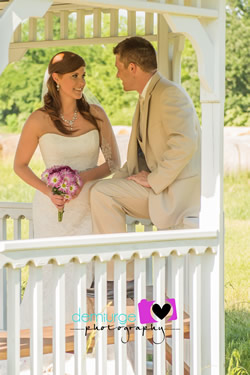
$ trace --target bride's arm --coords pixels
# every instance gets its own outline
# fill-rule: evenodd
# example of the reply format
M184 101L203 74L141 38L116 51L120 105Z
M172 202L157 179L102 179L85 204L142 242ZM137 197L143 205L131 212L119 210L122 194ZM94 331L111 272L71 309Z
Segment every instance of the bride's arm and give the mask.
M96 105L91 105L91 111L94 116L98 119L98 123L100 138L100 145L103 155L105 159L105 162L99 166L80 173L83 183L93 180L100 179L108 176L120 167L120 157L118 148L114 133L113 132L112 127L106 114L104 110L100 107Z
M40 135L41 123L43 115L41 112L37 111L32 113L26 122L21 133L14 160L14 170L17 175L24 181L31 186L40 191L44 194L47 195L56 206L56 207L60 209L64 206L64 198L60 196L53 195L51 189L40 179L33 173L29 166L30 161L37 147Z

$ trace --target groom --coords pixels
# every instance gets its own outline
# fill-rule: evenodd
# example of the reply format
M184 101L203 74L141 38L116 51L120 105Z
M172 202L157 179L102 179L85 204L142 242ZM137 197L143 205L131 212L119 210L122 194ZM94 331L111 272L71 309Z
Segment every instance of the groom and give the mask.
M114 49L116 59L117 77L122 80L124 91L136 90L139 94L139 98L132 123L132 130L128 148L127 161L120 170L116 171L113 178L97 182L91 191L91 206L93 226L93 233L117 233L126 231L126 225L125 218L126 214L134 217L149 218L158 229L179 228L184 227L183 222L184 218L190 216L198 216L200 207L200 125L191 99L181 86L164 78L157 70L156 52L151 43L142 37L130 37L119 43Z

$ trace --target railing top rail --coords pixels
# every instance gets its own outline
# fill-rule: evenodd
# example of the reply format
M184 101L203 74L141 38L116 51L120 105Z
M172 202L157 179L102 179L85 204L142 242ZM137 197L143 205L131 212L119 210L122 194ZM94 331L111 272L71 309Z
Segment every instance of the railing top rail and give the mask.
M110 261L112 257L116 256L123 260L127 260L133 257L146 258L151 256L157 253L161 256L168 256L174 252L178 255L184 255L190 252L198 254L202 254L207 250L215 252L218 245L219 238L218 231L214 230L184 229L186 230L178 230L151 232L111 234L97 235L91 235L57 238L51 238L24 240L8 241L0 241L0 268L6 265L10 265L14 268L22 267L31 262L37 266L46 264L50 262L54 262L58 264L64 264L69 263L72 259L76 259L81 263L87 263L97 257L102 261Z
M30 208L32 207L32 203L15 202L0 202L0 209L2 208L6 209L7 208L15 209Z

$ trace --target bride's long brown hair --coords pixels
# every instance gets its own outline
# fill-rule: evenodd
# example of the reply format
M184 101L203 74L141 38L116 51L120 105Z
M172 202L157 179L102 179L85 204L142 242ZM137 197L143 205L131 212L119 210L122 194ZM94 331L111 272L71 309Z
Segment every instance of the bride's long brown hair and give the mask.
M44 105L41 110L49 114L51 119L59 131L64 134L72 134L72 131L66 128L62 121L61 122L60 114L62 106L59 93L56 86L56 82L53 80L52 75L54 73L62 74L69 73L73 72L81 67L85 67L86 65L84 59L78 55L72 52L67 51L63 51L56 54L50 61L48 68L49 78L47 84L48 92L44 96ZM90 106L83 95L82 98L76 100L77 109L84 118L89 121L98 129L97 118L93 116L90 112Z

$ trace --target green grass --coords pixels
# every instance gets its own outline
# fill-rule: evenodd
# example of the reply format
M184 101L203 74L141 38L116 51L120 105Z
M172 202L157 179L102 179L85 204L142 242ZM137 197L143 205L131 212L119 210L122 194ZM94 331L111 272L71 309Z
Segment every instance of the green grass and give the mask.
M226 176L224 180L224 199L225 221L225 315L226 375L245 375L250 373L250 308L249 290L250 268L250 229L250 173L245 172L232 175Z
M249 294L250 264L249 260L250 248L250 173L245 172L233 175L226 176L224 180L224 199L225 221L225 292L226 352L226 375L245 375L250 373L250 329ZM34 189L28 186L17 177L13 171L11 160L5 163L0 162L1 177L0 182L0 201L32 202L34 193ZM38 176L45 169L41 162L34 161L31 166ZM22 238L28 238L28 228L27 223L24 225ZM28 268L24 268L23 273L23 280L27 279ZM12 239L12 231L9 227L8 234L8 239ZM25 281L22 286L24 290Z

